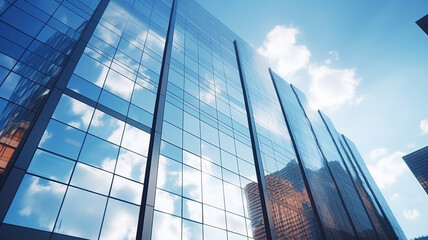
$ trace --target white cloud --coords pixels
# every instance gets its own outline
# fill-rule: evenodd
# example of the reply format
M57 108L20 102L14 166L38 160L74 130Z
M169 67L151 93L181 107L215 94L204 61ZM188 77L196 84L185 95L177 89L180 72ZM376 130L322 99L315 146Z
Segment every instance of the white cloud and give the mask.
M411 221L416 219L420 216L420 212L416 209L409 210L405 209L403 210L403 214L406 219Z
M332 50L328 52L329 57L321 66L310 62L311 51L304 45L298 43L296 38L299 32L297 28L281 25L277 25L268 33L262 46L257 50L268 59L273 70L289 82L303 78L297 72L302 69L306 70L309 77L309 82L308 99L310 104L314 109L323 108L336 108L345 104L351 104L356 105L362 102L364 97L356 95L356 90L361 80L356 75L356 69L350 68L337 69L330 67L331 62L339 60L339 52Z
M420 121L420 129L421 129L423 134L428 134L428 119L424 119Z
M378 149L374 149L370 151L369 155L369 159L373 160L374 158L375 160L381 157L387 153L389 151L385 148L376 148Z
M362 101L362 97L356 97L356 90L361 80L356 77L355 69L334 69L324 65L319 67L315 66L311 66L308 71L309 76L312 78L309 87L309 102L314 109L325 107L336 107L346 103L357 104Z
M310 56L310 52L305 45L297 44L296 36L299 32L298 28L288 27L281 25L277 25L268 33L264 42L263 46L257 50L268 59L274 71L278 73L281 77L285 78L293 74L297 71L305 67L309 61Z
M378 149L373 149L370 153L368 157L368 168L376 182L379 187L384 189L391 185L395 183L400 176L406 171L407 167L403 160L402 161L402 156L405 155L403 152L397 151L390 153L384 148L380 148Z
M393 201L400 198L402 196L400 194L396 193L394 193L390 198L391 201Z
M331 56L324 62L327 65L332 63L332 61L337 61L339 59L339 55L338 52L337 52L333 50L331 50L331 52L330 50L328 54Z

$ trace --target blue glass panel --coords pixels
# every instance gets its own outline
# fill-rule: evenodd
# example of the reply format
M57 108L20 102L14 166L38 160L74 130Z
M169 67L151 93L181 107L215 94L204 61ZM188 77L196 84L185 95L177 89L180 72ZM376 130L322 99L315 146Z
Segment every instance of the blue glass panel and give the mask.
M53 16L65 24L76 30L84 23L85 19L84 19L75 13L71 11L63 5L58 8Z
M186 132L184 132L183 135L183 149L184 149L195 154L200 155L201 153L200 147L201 145L201 140L193 135Z
M162 141L161 144L161 154L177 161L182 162L182 150L179 148L164 141Z
M101 139L88 134L86 137L78 160L86 163L103 169L109 171L113 171L115 167L117 155L118 155L119 147Z
M131 102L137 106L147 111L148 112L153 113L156 97L155 93L152 92L145 88L138 85L136 85L133 93Z
M192 167L200 170L201 168L201 158L199 156L195 155L192 153L185 151L183 151L183 163L188 165Z
M0 52L0 65L8 69L12 69L16 62L16 60Z
M147 156L148 152L150 138L150 134L128 124L126 124L126 125L121 146L144 156Z
M204 225L204 229L203 227L204 233L204 240L214 240L223 239L227 239L226 231L216 228L210 226Z
M101 240L108 239L123 239L130 240L135 239L137 227L138 219L139 208L137 206L129 204L110 198L108 201L107 207L100 237Z
M115 144L119 145L121 141L124 127L125 123L113 117L98 110L96 110L92 119L89 129L89 133L111 142Z
M34 174L54 180L59 181L64 183L68 183L74 166L74 162L69 160L47 152L38 149L34 155L30 165L27 171Z
M181 216L181 208L182 204L181 202L182 198L180 196L158 189L156 191L156 195L155 210L157 210L174 215L179 216Z
M73 159L77 159L84 137L84 133L76 129L70 127L64 124L58 122L54 120L51 120L48 125L45 131L39 144L39 147L43 148Z
M67 88L68 88L94 101L97 101L101 91L101 89L95 85L83 79L78 76L73 74L68 83Z
M143 189L143 185L139 183L130 180L117 176L115 176L113 182L110 195L113 197L126 201L133 203L138 205L141 204L141 201Z
M154 240L159 240L172 239L181 240L181 219L178 217L173 216L168 214L161 213L155 210L154 214L152 231L152 235L151 239Z
M13 6L11 6L0 18L2 20L8 23L22 31L33 37L35 37L40 30L43 26L43 23L30 15L17 8Z
M215 206L219 208L224 208L224 204L223 189L222 181L214 177L204 173L202 175L202 182L203 198L203 202L213 206ZM212 194L215 193L217 194Z
M79 101L65 95L63 95L60 100L53 115L53 118L68 124L69 125L82 130L85 131L87 130L95 108L93 108Z
M182 189L182 165L178 162L160 155L159 160L158 170L157 187L171 192L177 194L181 195Z
M99 233L107 198L99 195L78 189L73 187L69 187L56 224L54 231L59 233L76 236L77 237L92 239L96 239Z
M153 115L150 113L132 104L131 104L129 108L128 117L147 126L151 128L152 126L153 119Z
M190 167L183 165L183 196L197 201L202 201L202 176L200 171Z
M113 70L110 70L108 74L103 88L127 101L129 101L131 97L132 91L133 93L134 82L133 82L124 76L117 72Z
M107 91L103 90L102 91L99 99L99 103L103 104L103 105L108 107L115 111L124 115L126 115L127 111L128 111L129 103L113 94Z
M2 36L16 43L25 48L29 45L32 40L30 37L10 26L1 22L0 23L0 31L2 34ZM1 9L1 4L0 3L0 7Z
M61 184L26 174L23 179L6 216L4 222L7 223L27 227L48 231L52 231L66 188L66 186Z
M192 221L190 221L183 219L183 227L182 225L183 231L183 239L202 240L202 224L197 223Z
M202 152L202 156L203 158L220 165L220 151L217 147L210 144L206 142L202 141L201 148Z
M162 133L162 139L171 143L177 146L181 147L182 145L182 130L166 122L163 122Z
M100 87L102 87L104 83L106 76L107 76L108 68L99 62L97 61L85 54L83 54L80 59L75 69L74 73Z
M109 191L112 180L112 174L96 168L81 163L77 163L70 183L72 185L92 191L102 194L107 195Z
M143 183L144 181L146 168L146 164L147 160L146 158L142 156L122 148L120 151L117 162L115 173L133 180Z
M202 204L198 202L186 199L183 199L183 218L186 218L194 221L201 222L202 222Z

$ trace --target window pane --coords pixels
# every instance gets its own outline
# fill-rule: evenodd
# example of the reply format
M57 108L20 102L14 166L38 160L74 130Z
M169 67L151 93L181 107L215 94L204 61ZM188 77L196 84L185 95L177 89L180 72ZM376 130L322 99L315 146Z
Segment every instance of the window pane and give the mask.
M183 240L202 240L202 224L197 223L183 219L183 227L182 232L183 236Z
M75 170L72 177L71 184L79 187L107 195L109 191L112 178L112 174L106 172L102 170L97 169L81 163L77 163Z
M120 151L115 172L115 173L142 183L144 182L146 168L146 164L147 160L146 158L142 156L122 148Z
M173 160L167 158L161 155L160 155L159 159L158 174L157 183L157 187L181 195L182 177L181 179L182 173L182 164L179 163Z
M209 206L204 204L203 207L204 214L203 219L204 217L204 223L209 225L225 229L226 227L225 216L225 212L222 210Z
M76 129L70 127L64 124L58 122L54 120L51 120L48 125L45 131L39 144L39 147L46 149L70 158L76 159L79 153L84 137L84 133Z
M52 231L55 221L57 215L66 189L65 185L60 184L40 178L26 174L23 179L6 216L4 222L11 224L48 231Z
M106 79L104 87L106 89L110 92L124 99L129 101L130 98L133 90L134 82L133 82L127 78L113 70L110 70Z
M157 210L171 214L178 216L181 216L181 197L177 195L158 189L156 189L155 208Z
M101 233L100 239L124 239L131 240L135 239L137 227L139 212L139 207L129 204L110 198L108 202L105 216Z
M99 137L116 144L120 144L125 123L117 119L98 110L96 110L93 117L90 125L89 132Z
M70 187L65 198L64 202L55 227L55 232L83 238L96 239L98 236L105 207L107 198L102 196L75 188Z
M59 181L64 183L68 183L74 166L74 162L56 155L38 149L34 155L30 165L28 169L28 172L44 177Z
M154 216L152 231L152 240L163 240L170 239L181 240L181 219L168 214L166 214L155 211Z
M75 69L74 73L85 79L90 82L91 82L100 87L102 87L104 83L108 70L108 68L99 62L97 61L85 54L83 54L78 63Z
M186 197L193 199L193 200L202 201L202 196L201 198L202 193L201 182L201 173L200 171L190 167L183 165L183 196Z
M117 198L139 205L141 204L141 200L143 189L143 185L126 179L118 176L115 176L114 178L112 187L110 195Z
M94 111L95 109L83 103L63 94L52 117L69 125L80 129L86 131L88 127Z
M186 199L183 199L183 218L186 218L194 221L201 222L202 222L202 204L197 202Z
M226 231L218 229L219 228L209 227L211 226L204 225L204 240L214 240L223 239L227 239L226 232Z
M202 185L204 203L206 203L216 207L223 208L224 206L223 190L222 181L218 179L207 174L203 173L202 176L203 187Z
M79 161L101 168L108 171L113 171L115 166L116 160L118 153L119 147L115 145L101 139L88 134L85 140L79 157Z
M137 128L127 124L125 128L124 134L122 142L122 147L124 147L135 152L140 154L144 156L147 156L149 145L150 138L150 134Z

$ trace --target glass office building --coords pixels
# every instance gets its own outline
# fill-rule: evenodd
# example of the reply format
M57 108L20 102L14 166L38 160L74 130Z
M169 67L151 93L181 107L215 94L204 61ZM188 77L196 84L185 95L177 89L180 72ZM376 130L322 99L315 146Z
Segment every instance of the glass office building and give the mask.
M303 93L270 70L265 60L251 47L200 6L192 0L2 0L0 7L0 239L160 239L248 240L253 239L405 239L404 235L369 173L353 142L337 132L329 118L322 113L310 109Z
M428 194L428 146L425 147L408 154L405 156L403 156L403 159L417 179L427 194Z
M426 34L428 35L428 14L426 15L420 19L416 21L416 23L425 33Z

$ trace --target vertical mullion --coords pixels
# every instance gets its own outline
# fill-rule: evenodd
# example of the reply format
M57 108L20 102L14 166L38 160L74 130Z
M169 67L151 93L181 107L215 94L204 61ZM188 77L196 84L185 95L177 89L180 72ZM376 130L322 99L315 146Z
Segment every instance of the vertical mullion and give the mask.
M152 230L154 210L155 196L160 151L162 130L166 97L167 86L172 48L178 0L173 0L170 16L169 24L166 38L159 81L159 85L156 98L154 113L154 117L152 125L151 132L145 177L142 199L139 216L136 239L150 239L152 234Z
M341 193L336 181L335 177L333 175L332 171L326 158L321 147L318 139L313 128L312 124L309 119L303 106L297 94L293 85L291 85L291 88L304 115L310 128L315 141L319 151L320 151L322 159L330 175L338 194L342 205L344 209L349 221L354 232L355 236L358 236L358 232L350 216L349 210L348 210L343 198L342 193Z
M258 139L256 131L255 122L251 105L249 94L249 92L246 81L244 78L242 61L241 61L236 40L234 42L237 63L240 77L243 93L249 128L250 136L251 137L252 149L256 171L258 182L258 186L260 198L261 202L267 240L268 239L276 240L276 234L273 216L272 210L269 205L269 200L262 161L260 149L258 143Z
M378 232L373 222L367 209L367 207L364 203L362 197L359 193L358 188L354 179L351 174L350 170L349 169L350 166L347 165L344 158L347 156L343 156L339 148L339 146L334 137L333 136L333 131L329 126L324 118L323 114L318 110L318 113L327 129L336 148L340 156L341 157L347 173L351 178L353 185L357 192L360 200L364 208L372 226L378 237L380 239L379 233Z
M312 195L312 192L308 182L306 173L303 166L301 158L300 153L295 142L295 138L290 126L289 122L284 110L284 107L281 100L279 96L279 92L273 76L270 68L269 71L270 77L273 83L281 109L290 137L296 156L299 166L301 172L303 177L304 182L314 213L322 235L323 239L327 239L324 228L324 225L323 225Z
M393 233L397 240L398 238L397 233L396 233L394 228L391 223L389 217L383 208L383 206L378 199L378 197L376 194L367 178L366 174L362 169L356 158L355 154L347 140L345 136L342 134L341 138L342 137L348 149L352 156L351 162L353 162L355 166L354 167L354 168L358 168L359 172L360 172L363 178L362 181L364 181L371 192L373 196L374 200L377 204L384 217L386 224L387 222L387 227L391 229L388 229Z

